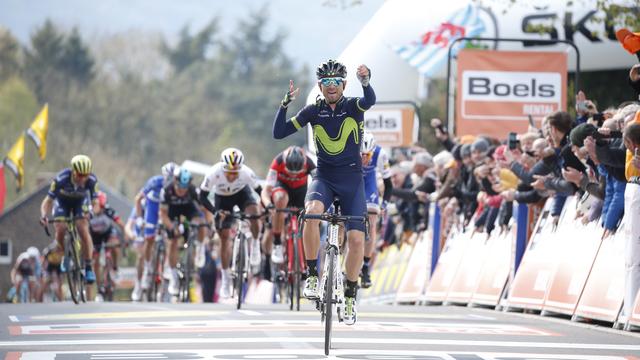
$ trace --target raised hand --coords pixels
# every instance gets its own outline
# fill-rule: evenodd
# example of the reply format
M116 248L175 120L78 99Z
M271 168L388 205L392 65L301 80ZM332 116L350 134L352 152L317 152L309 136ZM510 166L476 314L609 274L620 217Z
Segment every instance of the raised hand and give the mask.
M367 87L369 85L369 81L371 76L371 72L369 68L365 65L363 64L359 66L358 66L356 75L363 87Z
M294 84L293 80L290 80L289 87L289 91L285 94L284 98L281 103L282 106L286 108L291 101L295 100L295 99L298 94L300 89L298 88L294 88Z

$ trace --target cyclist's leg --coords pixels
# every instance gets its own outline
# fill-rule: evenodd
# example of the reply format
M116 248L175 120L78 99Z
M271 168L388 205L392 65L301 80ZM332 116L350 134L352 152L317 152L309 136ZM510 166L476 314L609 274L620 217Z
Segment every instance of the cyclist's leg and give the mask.
M89 226L89 200L86 196L83 201L79 201L73 209L75 225L82 245L82 259L84 260L85 276L85 280L90 284L96 281L95 274L93 271L92 254L93 256L93 243L91 237Z
M151 268L151 262L155 241L156 232L159 216L159 203L155 201L151 201L147 200L144 213L144 227L143 231L144 241L142 249L142 253L144 268L144 275L140 272L138 279L145 290L148 286L148 277L151 276L152 269Z
M93 249L92 260L93 258L94 269L96 276L96 287L105 286L102 282L103 277L102 276L104 270L102 266L99 261L99 257L103 247L106 242L106 237L94 233L91 237L92 239ZM88 294L88 298L92 300L94 294L91 293L93 287L87 287Z
M303 245L307 266L308 276L306 280L303 296L310 299L317 299L318 295L318 275L317 262L320 245L320 220L305 220L303 231ZM315 177L310 186L305 199L305 213L318 215L323 213L329 206L333 200L334 193L329 184L323 179Z
M67 230L67 225L65 219L71 216L71 208L67 203L60 202L56 199L54 203L53 214L54 221L55 237L58 247L64 251L64 236Z
M364 238L365 224L361 222L352 221L345 224L347 233L348 248L346 256L346 266L347 280L350 282L357 282L358 276L362 265L364 254ZM354 177L352 178L345 178L339 185L339 191L338 195L343 215L356 216L366 216L366 205L364 193L364 186L362 177Z
M223 298L229 298L231 295L231 275L230 270L233 247L232 249L231 228L234 221L231 217L222 217L222 215L218 213L214 221L216 230L218 233L220 238L220 242L221 276L220 296ZM221 196L216 193L214 200L217 209L232 212L235 205L235 195L227 196Z
M259 215L259 207L260 199L258 194L252 189L247 184L241 191L236 194L237 195L236 199L238 207L248 215ZM261 223L261 219L250 219L250 226L253 239L258 239Z
M284 226L284 222L286 214L282 212L275 212L273 218L273 244L275 248L273 252L273 257L274 263L278 264L282 263L284 259L283 255L282 234ZM276 208L283 208L287 206L289 202L289 197L287 189L284 187L276 187L272 194L272 199Z

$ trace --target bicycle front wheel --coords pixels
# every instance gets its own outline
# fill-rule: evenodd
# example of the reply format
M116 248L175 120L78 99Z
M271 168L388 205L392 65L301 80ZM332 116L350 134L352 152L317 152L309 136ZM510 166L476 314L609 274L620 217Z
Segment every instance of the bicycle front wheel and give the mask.
M82 293L82 287L81 285L82 279L80 271L80 267L78 263L78 256L74 241L67 240L65 246L65 255L68 259L68 268L66 269L66 273L67 281L72 300L75 304L79 304L82 300L81 291Z
M193 262L193 242L189 241L187 246L185 250L185 254L186 258L185 261L186 265L184 271L184 277L182 280L183 284L180 294L181 298L182 297L181 301L186 303L190 302L190 285L192 272L194 267Z
M246 240L244 235L240 235L236 240L241 242L238 245L238 252L236 255L236 275L235 284L237 296L237 309L239 310L241 307L243 294L244 272L245 260L246 254L245 252L246 248L245 244Z
M299 242L297 235L293 237L293 271L292 304L293 309L293 301L295 300L296 311L300 311L301 283L302 272L300 264L302 260L301 257Z
M337 256L336 249L332 247L327 252L325 261L328 261L326 280L324 291L324 305L325 327L325 341L324 346L325 354L328 357L331 346L332 319L333 307L333 283L335 275L335 259Z

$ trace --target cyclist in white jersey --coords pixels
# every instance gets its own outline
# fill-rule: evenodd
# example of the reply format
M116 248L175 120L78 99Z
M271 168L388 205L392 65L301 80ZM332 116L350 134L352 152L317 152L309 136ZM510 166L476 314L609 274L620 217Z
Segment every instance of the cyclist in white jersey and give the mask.
M200 188L200 200L207 210L216 215L215 227L219 234L221 241L222 280L220 291L220 296L224 298L230 297L231 291L231 275L229 270L232 253L230 230L233 223L233 219L217 212L218 210L233 211L234 206L237 206L248 215L258 215L259 196L254 189L258 186L254 171L244 164L244 156L240 150L233 148L227 148L222 152L221 161L213 166L207 173ZM250 256L250 262L252 266L260 265L260 258L258 237L261 223L258 219L251 220L252 246L253 251ZM209 195L213 192L213 204L210 200Z
M377 237L377 223L381 208L381 204L378 187L378 175L382 178L384 185L384 190L382 198L382 209L384 210L391 196L392 188L390 168L388 157L385 151L380 146L376 144L373 135L366 130L363 134L361 152L364 181L365 195L369 220L369 236L365 244L364 259L361 271L361 288L368 288L372 285L369 271L370 261L374 254Z

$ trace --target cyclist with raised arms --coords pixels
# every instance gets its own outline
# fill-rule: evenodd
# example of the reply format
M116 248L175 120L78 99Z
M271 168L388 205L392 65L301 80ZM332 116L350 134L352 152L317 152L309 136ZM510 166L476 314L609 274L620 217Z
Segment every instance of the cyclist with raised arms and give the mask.
M233 222L233 218L225 216L217 210L232 212L235 205L249 215L257 215L259 211L258 205L260 196L253 190L258 186L255 174L244 162L244 154L236 148L227 148L222 153L220 162L212 166L205 176L200 188L200 200L206 209L216 216L215 226L221 240L221 256L222 270L220 296L228 299L231 295L231 278L230 267L232 254L231 229ZM260 262L260 258L258 238L261 222L257 219L250 220L253 239L250 261L254 266ZM213 204L208 197L213 192Z
M85 281L90 284L95 282L96 278L92 265L93 244L89 230L89 206L91 201L97 206L97 196L98 192L97 179L92 172L92 162L88 156L79 154L73 157L70 163L71 167L61 171L52 182L49 190L41 205L40 221L43 226L47 226L48 216L53 210L55 237L60 249L64 250L64 236L67 229L66 218L72 218L74 222L81 241L82 249L81 253L83 257L85 270ZM61 271L66 273L70 260L65 257L62 263Z
M306 106L290 119L286 119L287 107L299 92L290 80L289 88L276 115L273 126L273 136L277 139L285 138L308 124L312 126L314 139L318 157L317 169L307 193L305 201L305 210L307 214L321 214L330 207L336 195L339 199L343 215L352 216L364 216L366 211L360 151L364 126L364 112L375 104L376 98L370 83L370 71L364 64L357 67L357 77L363 88L364 98L347 98L343 96L346 80L347 71L344 65L334 60L328 60L317 68L318 85L323 96L314 103ZM349 221L346 225L347 232L348 250L346 257L346 278L344 321L347 325L354 325L357 318L356 303L357 283L364 256L364 223ZM303 231L303 243L309 271L303 295L310 299L318 299L318 280L317 259L320 245L318 220L308 220Z
M200 210L199 198L195 187L192 183L192 173L188 170L183 168L178 170L174 173L175 179L164 187L160 194L160 219L165 228L169 240L168 249L169 279L168 292L172 295L177 295L179 291L179 277L177 267L179 254L178 249L178 229L175 228L173 221L179 220L181 215L191 223L202 224L205 222L203 214ZM198 243L202 244L206 234L206 227L199 227L197 237Z
M390 167L388 157L385 151L380 146L376 144L373 135L369 132L365 131L363 135L362 148L361 152L362 158L365 194L369 219L369 227L368 238L365 244L364 260L361 271L361 288L367 288L372 285L369 272L369 267L371 258L375 250L377 222L381 207L379 196L377 174L383 178L384 188L382 203L382 209L385 209L388 202L391 196L392 185Z
M293 207L298 208L304 208L304 200L307 189L307 177L316 167L314 161L307 156L302 148L297 146L290 146L274 158L271 164L266 180L266 184L261 193L262 202L267 207L273 205L277 208ZM282 240L281 238L284 225L285 213L279 212L275 212L271 215L273 227L273 250L271 255L271 259L274 264L282 264L284 260ZM271 244L265 244L265 248L269 248Z
M139 300L143 290L148 290L151 281L150 277L152 272L151 265L152 252L154 247L156 231L159 217L160 197L163 188L173 181L174 173L179 166L173 162L168 162L161 167L161 175L156 175L149 178L143 187L138 193L135 198L135 209L137 217L144 219L144 227L143 231L144 237L144 242L142 251L142 255L144 259L144 269L137 282L132 295L133 298Z

